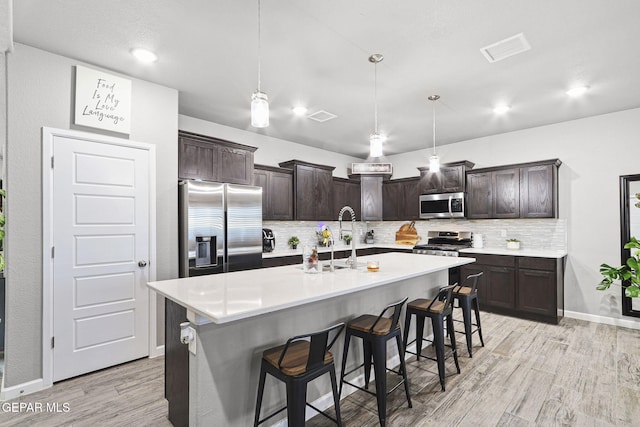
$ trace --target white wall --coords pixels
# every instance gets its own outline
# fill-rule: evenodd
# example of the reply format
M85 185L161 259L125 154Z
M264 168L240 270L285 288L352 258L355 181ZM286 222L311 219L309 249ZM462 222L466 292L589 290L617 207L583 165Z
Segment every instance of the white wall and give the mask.
M258 148L254 155L254 163L278 167L278 163L294 159L337 167L333 172L334 176L347 178L347 170L353 162L362 162L362 159L307 146L301 144L238 129L198 119L186 116L179 115L179 129L251 146Z
M614 288L607 292L596 291L595 286L600 281L599 266L603 262L619 265L620 242L619 235L619 175L640 173L640 108L625 111L477 139L438 147L437 151L443 162L466 160L476 163L476 168L556 158L563 162L559 170L559 188L560 218L567 220L568 236L568 258L565 281L565 309L574 312L617 318L621 318L620 288ZM427 149L388 157L394 165L394 178L417 176L416 158L428 159ZM623 317L629 321L635 318Z
M7 268L7 328L5 360L5 388L42 378L42 221L41 130L43 126L66 129L79 129L100 134L105 132L72 126L73 88L73 66L78 64L87 65L74 60L23 45L17 44L13 53L8 55L8 132L6 157L7 161L7 234L6 242ZM132 120L130 140L157 144L157 205L157 279L177 278L177 160L178 91L132 78Z

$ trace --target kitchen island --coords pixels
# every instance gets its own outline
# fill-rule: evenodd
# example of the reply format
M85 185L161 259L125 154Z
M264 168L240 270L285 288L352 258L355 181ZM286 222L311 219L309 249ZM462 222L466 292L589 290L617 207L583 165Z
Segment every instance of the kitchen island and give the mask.
M244 426L252 424L262 350L284 343L291 336L322 329L338 322L344 322L363 313L376 314L388 304L405 298L432 297L439 287L447 284L447 269L474 262L473 258L442 257L399 253L388 253L357 258L363 264L371 258L380 262L380 272L368 272L364 266L354 270L348 268L319 274L305 274L299 266L287 266L148 283L148 287L187 309L187 316L196 332L195 353L189 355L189 426L211 425ZM286 402L284 387L276 381L267 380L263 405L263 414L279 408ZM329 378L321 378L309 385L308 400L321 409L331 405ZM361 348L355 345L351 350L348 366L355 366L362 357ZM339 362L342 356L342 340L338 340L332 351ZM397 364L397 353L390 352L390 358L395 356Z

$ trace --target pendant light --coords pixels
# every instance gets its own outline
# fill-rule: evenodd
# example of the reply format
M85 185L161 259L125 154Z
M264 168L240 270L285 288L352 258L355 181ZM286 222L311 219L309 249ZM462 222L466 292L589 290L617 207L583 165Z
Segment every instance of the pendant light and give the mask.
M430 172L437 173L440 169L440 160L436 153L436 125L435 106L435 102L441 97L438 95L432 95L427 98L433 102L433 153L431 157L430 155L429 162L429 168Z
M269 126L269 107L267 95L261 91L261 25L261 1L258 0L258 81L257 90L252 94L251 103L251 126L258 128L264 128Z
M377 64L383 60L384 58L382 54L374 54L369 57L369 62L374 63L374 132L370 136L370 158L378 158L383 156L383 149L382 145L385 140L384 136L379 134L378 129L377 100Z

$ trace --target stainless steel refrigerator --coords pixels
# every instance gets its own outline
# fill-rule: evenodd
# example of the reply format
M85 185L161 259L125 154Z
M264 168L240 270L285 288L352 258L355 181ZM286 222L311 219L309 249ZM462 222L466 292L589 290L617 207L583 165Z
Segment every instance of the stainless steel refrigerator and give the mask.
M262 264L262 188L250 186L199 181L185 180L179 182L179 242L180 264L179 271L180 277L186 277L259 268Z

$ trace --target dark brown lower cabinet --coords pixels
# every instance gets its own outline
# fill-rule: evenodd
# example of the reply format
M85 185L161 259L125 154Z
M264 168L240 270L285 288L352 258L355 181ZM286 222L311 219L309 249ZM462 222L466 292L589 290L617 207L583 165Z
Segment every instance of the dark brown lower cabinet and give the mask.
M296 255L292 256L288 256L265 258L263 260L263 268L298 264L302 264L302 255ZM361 248L356 250L356 256L360 256L373 255L390 252L395 252L412 253L412 248L408 247L407 249L396 249L373 247L371 248ZM351 254L351 250L340 250L334 251L334 259L341 259L348 258ZM330 260L331 255L330 252L321 252L319 255L319 260L323 261Z
M481 272L485 272L478 288L479 306L484 310L517 317L557 324L563 316L564 310L564 294L563 281L564 259L475 254L469 256L476 258L476 263L467 265L461 267L461 278Z

